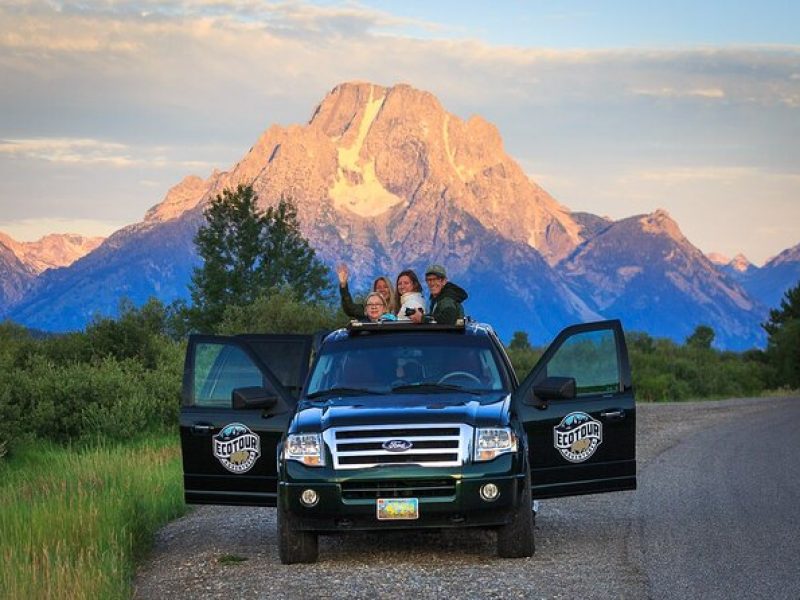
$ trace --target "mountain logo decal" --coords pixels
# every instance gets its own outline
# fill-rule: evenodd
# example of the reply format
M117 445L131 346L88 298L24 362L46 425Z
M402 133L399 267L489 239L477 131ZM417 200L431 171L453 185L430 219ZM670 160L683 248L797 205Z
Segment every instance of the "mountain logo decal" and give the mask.
M591 457L602 442L602 423L594 419L585 412L574 412L565 416L558 425L554 427L554 446L565 459L571 462L576 463L585 461Z
M247 426L239 423L232 423L223 427L219 433L212 438L213 455L217 458L224 468L233 473L240 474L249 471L254 465L260 455L260 437L252 432Z

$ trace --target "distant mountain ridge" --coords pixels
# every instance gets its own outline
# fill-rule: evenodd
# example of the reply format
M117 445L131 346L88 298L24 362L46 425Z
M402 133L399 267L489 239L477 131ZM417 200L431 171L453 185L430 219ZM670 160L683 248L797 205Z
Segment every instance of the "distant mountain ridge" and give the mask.
M712 326L720 340L728 347L748 347L764 342L758 325L763 309L757 306L740 286L718 271L702 253L688 241L666 211L659 210L649 215L640 215L614 222L588 241L563 263L564 272L583 298L591 298L598 313L622 318L628 328L646 331L654 335L684 340L699 323L686 315L701 315L702 323Z
M67 266L97 248L102 241L102 237L87 237L76 234L49 234L34 242L19 242L0 231L0 316L10 306L21 301L34 285L38 276L45 270Z
M152 295L167 301L186 296L191 269L198 263L192 242L207 203L224 189L252 183L264 207L284 195L296 202L301 229L326 264L348 263L353 274L352 289L364 289L375 275L413 267L421 274L430 262L445 263L452 279L468 288L467 312L492 323L506 340L514 330L527 330L533 342L544 342L569 323L620 316L628 329L642 329L681 340L701 322L715 328L721 346L738 349L764 343L758 324L767 309L749 296L746 287L722 272L683 236L677 224L663 211L616 221L585 213L571 213L525 175L516 162L505 153L498 130L478 116L465 121L446 112L434 96L403 84L388 88L367 83L345 83L334 88L314 111L307 125L270 126L238 163L205 179L186 176L149 210L142 222L122 229L68 267L42 273L15 302L9 316L29 326L47 330L81 328L94 312L114 314L119 297L127 296L139 304Z
M58 268L70 265L76 260L92 251L100 245L105 238L101 237L88 237L77 234L49 234L34 242L18 242L5 233L0 232L0 242L12 251L19 260L38 274L50 268Z
M783 251L769 260L761 267L752 266L739 275L738 281L751 297L757 300L763 305L770 308L775 308L779 306L786 290L790 287L800 284L800 243Z

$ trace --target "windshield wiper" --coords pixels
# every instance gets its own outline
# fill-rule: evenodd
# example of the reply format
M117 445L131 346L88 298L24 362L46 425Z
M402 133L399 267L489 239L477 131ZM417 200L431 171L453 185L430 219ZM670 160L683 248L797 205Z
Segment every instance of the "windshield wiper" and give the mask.
M394 393L417 392L422 393L438 393L461 392L478 395L482 392L452 384L436 383L416 383L414 384L404 384L393 387L391 391Z
M383 395L383 392L364 388L338 387L317 391L306 396L306 399L312 399L324 396L337 395L348 396L371 395Z

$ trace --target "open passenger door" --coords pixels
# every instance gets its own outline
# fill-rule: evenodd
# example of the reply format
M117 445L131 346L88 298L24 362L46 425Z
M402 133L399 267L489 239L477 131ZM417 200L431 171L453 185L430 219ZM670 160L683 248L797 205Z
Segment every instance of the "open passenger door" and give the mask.
M635 434L636 412L626 345L620 320L611 320L572 326L562 330L512 396L514 409L526 432L531 469L533 498L547 498L636 489Z
M194 335L189 340L184 370L180 430L183 461L185 498L186 503L270 506L276 506L277 488L277 447L290 419L308 371L312 345L312 335L246 335L233 337Z

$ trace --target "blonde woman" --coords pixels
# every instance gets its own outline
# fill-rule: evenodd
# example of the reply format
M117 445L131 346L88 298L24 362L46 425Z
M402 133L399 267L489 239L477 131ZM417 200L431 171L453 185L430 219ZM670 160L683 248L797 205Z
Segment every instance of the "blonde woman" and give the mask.
M363 320L366 322L370 322L375 323L380 321L388 314L390 314L385 299L379 292L375 291L368 294L365 300L364 307L365 315Z
M354 319L363 319L365 316L365 308L364 304L354 302L350 293L348 285L349 272L346 265L340 264L337 268L337 274L339 281L339 290L341 298L342 309L346 315ZM373 281L372 288L372 292L376 292L380 294L386 303L386 312L396 313L399 308L399 304L393 287L390 280L386 277L380 276Z

